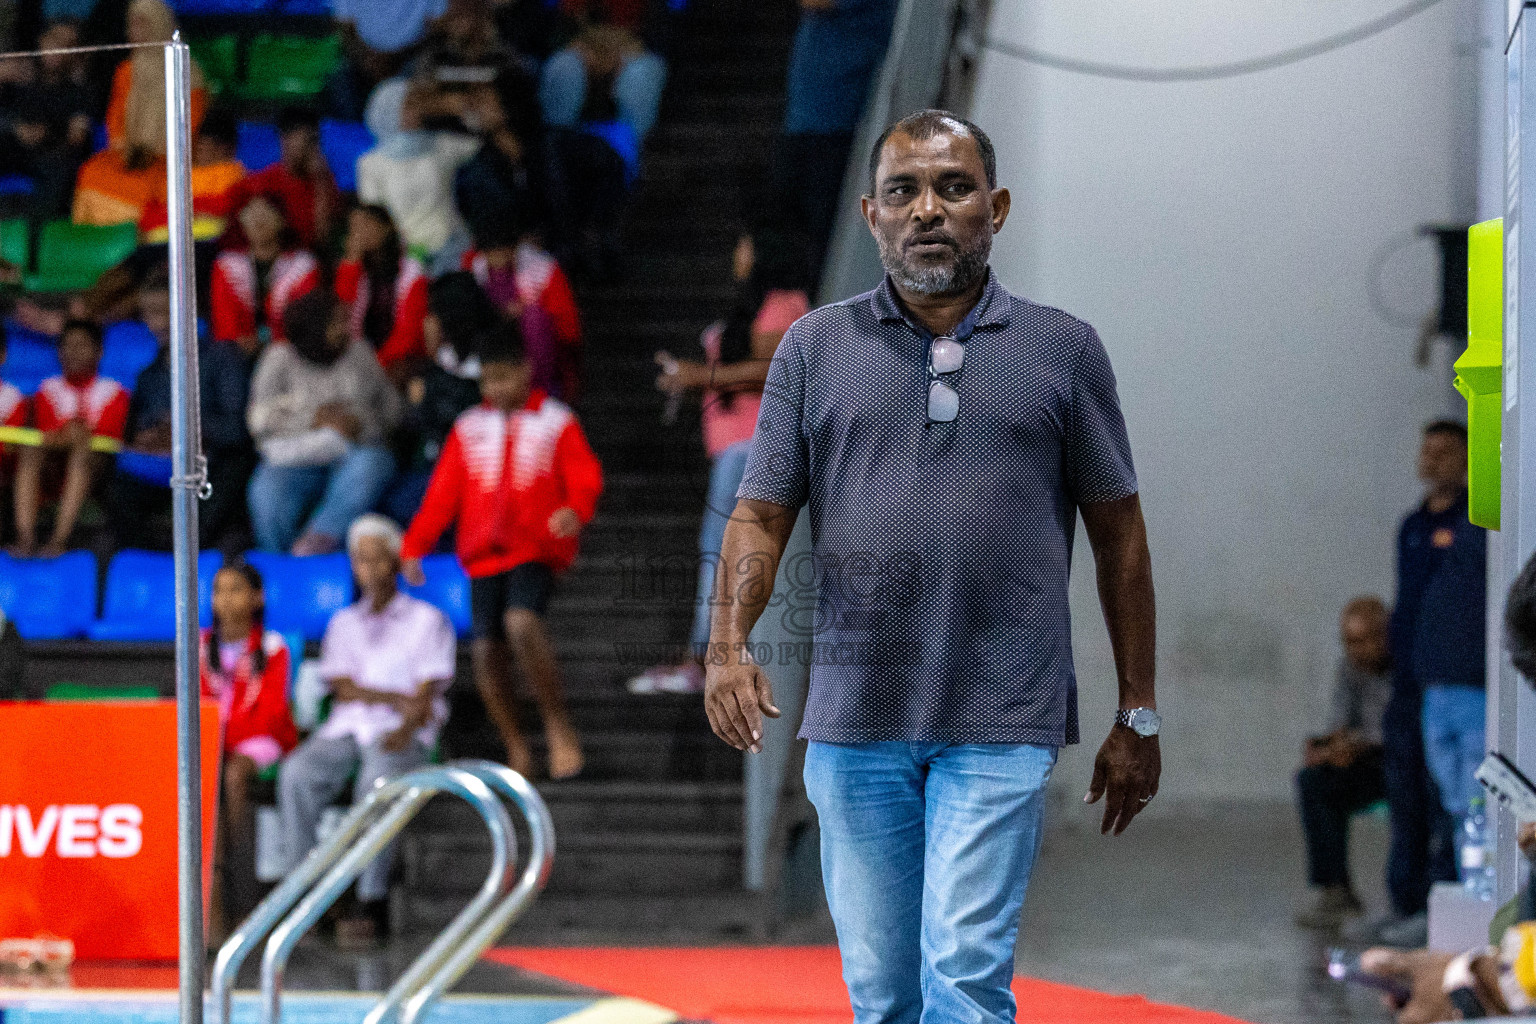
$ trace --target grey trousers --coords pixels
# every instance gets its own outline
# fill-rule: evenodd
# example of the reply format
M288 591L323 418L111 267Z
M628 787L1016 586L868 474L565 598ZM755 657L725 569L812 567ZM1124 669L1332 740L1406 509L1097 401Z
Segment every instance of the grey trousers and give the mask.
M322 815L341 793L353 771L357 771L353 788L354 801L361 801L379 779L402 773L428 762L428 751L415 739L401 751L386 751L377 743L364 747L351 737L327 738L313 735L283 760L278 778L278 801L288 866L290 870L317 844L316 831ZM393 846L382 852L359 876L356 893L360 900L371 901L387 898Z

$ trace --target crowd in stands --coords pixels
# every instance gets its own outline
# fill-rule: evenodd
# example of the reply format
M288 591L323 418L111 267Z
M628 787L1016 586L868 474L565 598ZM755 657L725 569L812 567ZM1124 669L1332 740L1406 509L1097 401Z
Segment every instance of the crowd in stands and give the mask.
M602 493L602 471L570 406L581 395L583 330L576 285L621 277L620 217L640 174L641 148L656 122L682 0L303 0L333 35L270 36L264 18L237 33L203 31L194 16L228 11L194 0L49 0L0 3L0 40L17 50L142 43L143 48L0 58L0 493L0 536L12 559L52 559L72 548L168 550L172 467L171 326L164 53L182 14L192 53L192 227L196 263L201 441L212 491L199 506L199 544L223 551L201 652L204 694L220 704L225 753L215 909L239 916L255 902L253 779L275 778L288 854L296 860L313 842L318 813L353 779L357 790L431 756L455 665L455 630L436 607L402 591L448 534L471 588L474 679L515 769L532 770L505 671L514 661L540 706L551 778L580 773L583 749L565 709L544 610ZM691 358L658 352L658 390L698 396L712 469L691 657L631 682L637 692L698 690L714 562L753 432L769 360L788 326L809 309L853 132L889 35L895 0L805 0L789 78L790 113L765 169L771 186L751 200L731 265L738 291ZM287 700L300 649L265 622L264 552L299 557L347 552L362 599L334 615L324 635L319 671L333 698L328 719L306 739L295 729ZM382 929L387 860L359 881L359 927ZM848 34L874 33L845 53Z

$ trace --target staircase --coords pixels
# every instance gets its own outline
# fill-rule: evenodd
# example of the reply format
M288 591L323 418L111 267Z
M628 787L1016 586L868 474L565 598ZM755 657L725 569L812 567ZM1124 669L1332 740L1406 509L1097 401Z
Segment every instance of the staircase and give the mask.
M699 697L631 696L622 681L649 664L678 657L688 632L697 570L696 537L709 471L699 438L696 403L686 403L675 425L662 425L663 399L653 388L656 349L697 357L699 332L727 309L731 298L730 260L738 224L741 175L763 172L782 114L784 75L797 12L791 0L694 0L676 39L666 93L626 224L627 268L620 284L578 289L586 329L585 391L577 409L605 471L606 491L575 568L562 580L549 616L573 716L584 737L589 765L580 780L539 785L555 818L558 857L550 887L507 937L510 942L591 942L720 941L757 935L763 919L756 897L741 889L742 756L711 736ZM483 826L463 803L443 800L428 808L403 839L397 914L412 929L445 923L484 879L490 853ZM444 756L504 757L466 670L451 694L452 715L443 739ZM528 702L523 717L542 765L537 712Z

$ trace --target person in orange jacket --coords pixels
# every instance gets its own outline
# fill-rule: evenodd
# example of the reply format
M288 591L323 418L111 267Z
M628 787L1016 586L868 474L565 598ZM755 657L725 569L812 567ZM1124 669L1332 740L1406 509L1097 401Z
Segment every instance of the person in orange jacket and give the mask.
M551 779L577 776L585 763L580 741L565 708L553 647L543 618L557 577L576 557L579 534L594 515L602 487L602 470L571 408L530 385L531 371L516 323L506 321L479 338L482 403L462 414L452 429L419 510L407 532L402 553L405 578L416 586L424 582L421 559L433 550L444 529L457 520L457 555L471 581L475 679L483 700L506 745L509 766L527 774L531 753L519 729L515 706L504 672L509 644L519 669L532 686L543 717Z

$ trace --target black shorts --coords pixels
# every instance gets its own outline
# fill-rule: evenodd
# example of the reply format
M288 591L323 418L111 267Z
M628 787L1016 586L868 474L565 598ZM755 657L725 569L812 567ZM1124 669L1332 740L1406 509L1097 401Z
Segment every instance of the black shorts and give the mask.
M471 579L471 609L474 638L504 639L504 612L513 608L527 609L543 617L554 588L554 572L549 566L538 562L527 562L499 574Z

